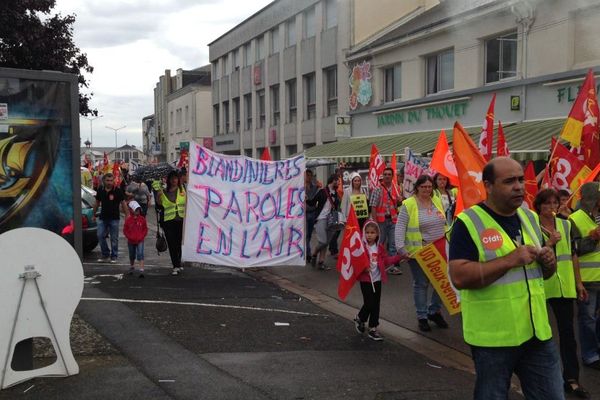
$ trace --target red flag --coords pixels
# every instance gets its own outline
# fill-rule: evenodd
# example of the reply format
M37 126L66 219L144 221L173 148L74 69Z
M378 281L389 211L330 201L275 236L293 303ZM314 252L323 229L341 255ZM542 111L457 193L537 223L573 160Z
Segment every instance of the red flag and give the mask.
M188 150L184 149L180 151L180 157L177 166L177 168L181 168L183 167L187 168L188 166L189 159Z
M494 94L490 103L488 109L486 116L483 122L482 130L480 135L479 148L480 153L484 156L485 161L490 161L492 154L493 133L494 115L494 111L496 96L496 94Z
M593 69L590 69L575 101L559 137L570 142L572 147L580 147L583 137L584 151L584 157L588 166L595 167L595 163L600 161L600 152L598 134L598 117L599 113ZM587 162L588 157L595 159L594 165ZM588 149L587 146L593 146Z
M119 187L121 182L120 169L120 164L116 161L114 161L113 164L112 173L114 177L114 185L118 187L118 185Z
M436 147L433 153L430 165L431 169L436 171L447 177L452 185L458 186L459 182L455 163L447 141L447 139L444 129L440 133Z
M459 122L456 122L454 126L453 139L453 154L458 176L460 182L459 191L462 197L462 203L465 209L486 199L486 195L485 188L482 179L482 170L486 163L484 159L474 143Z
M338 293L339 297L344 300L362 272L369 267L370 262L369 257L365 249L359 225L353 206L351 205L341 243L340 254L336 267L340 274Z
M591 172L590 168L588 167L564 146L560 143L556 143L556 139L552 138L552 147L557 146L549 163L549 167L551 168L551 186L558 190L563 189L569 190L571 192L575 192L579 186L580 180L583 180L588 177Z
M497 156L504 156L509 157L510 153L506 142L502 126L501 121L499 121L498 126L497 150Z
M269 149L268 147L265 147L261 155L260 160L265 161L272 161L272 160Z
M529 209L534 210L534 200L538 192L538 188L534 166L533 161L530 160L527 165L524 171L524 176L525 200L529 207Z
M379 176L382 175L383 171L385 168L385 163L378 150L375 144L372 144L371 154L370 159L369 173L368 180L368 188L370 192L379 186Z

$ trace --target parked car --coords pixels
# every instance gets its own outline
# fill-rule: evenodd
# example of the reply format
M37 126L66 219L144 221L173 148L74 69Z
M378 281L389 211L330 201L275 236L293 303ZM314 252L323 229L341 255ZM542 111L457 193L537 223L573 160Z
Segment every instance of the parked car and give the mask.
M82 233L83 249L84 252L90 252L95 249L98 244L97 231L97 224L93 217L93 209L96 202L96 193L94 190L82 185L81 189L82 227L83 235Z

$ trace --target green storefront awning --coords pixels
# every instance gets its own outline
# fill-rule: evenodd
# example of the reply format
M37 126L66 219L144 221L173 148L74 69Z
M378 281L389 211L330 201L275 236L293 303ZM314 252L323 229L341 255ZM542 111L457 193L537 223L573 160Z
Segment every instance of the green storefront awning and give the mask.
M405 147L410 147L412 151L418 154L430 156L435 148L437 143L440 131L431 131L427 132L420 132L370 137L352 138L310 148L304 152L307 159L317 158L332 159L345 162L369 162L372 143L376 145L381 155L388 160L395 151L399 160L403 158ZM553 120L530 121L503 125L506 140L512 158L520 161L531 160L546 160L549 155L551 136L558 136L564 123L565 119L551 119ZM466 129L476 144L478 143L481 127L474 127ZM497 123L495 125L493 152L496 153ZM452 143L452 127L445 131L449 142Z

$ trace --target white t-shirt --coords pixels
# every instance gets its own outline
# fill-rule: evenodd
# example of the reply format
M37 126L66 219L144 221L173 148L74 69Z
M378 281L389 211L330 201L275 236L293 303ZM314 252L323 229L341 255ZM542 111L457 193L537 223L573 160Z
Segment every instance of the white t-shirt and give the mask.
M369 270L372 282L376 282L381 280L381 273L378 266L378 246L376 243L368 247L370 258L370 270Z

